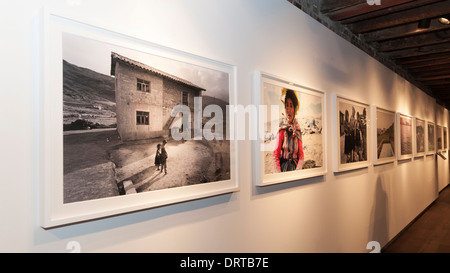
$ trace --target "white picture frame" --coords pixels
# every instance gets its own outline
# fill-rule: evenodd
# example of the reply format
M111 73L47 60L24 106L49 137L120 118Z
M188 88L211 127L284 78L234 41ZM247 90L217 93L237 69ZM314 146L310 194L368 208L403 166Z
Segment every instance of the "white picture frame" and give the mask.
M426 123L424 119L422 119L415 117L414 120L414 127L413 125L414 133L414 157L420 157L426 155Z
M172 177L175 187L167 180L164 180L162 188L146 189L136 194L129 194L137 191L138 185L132 180L118 180L117 173L115 177L109 176L125 194L115 194L115 185L112 195L85 199L79 195L78 199L66 201L65 197L69 188L66 183L68 180L64 165L70 157L73 161L87 163L77 159L74 152L67 158L63 147L69 144L64 140L63 123L63 82L67 83L63 66L63 60L67 55L68 44L73 45L77 43L66 43L68 38L85 39L79 46L89 46L91 42L107 47L119 48L125 52L132 53L143 58L134 57L126 60L134 65L139 67L139 71L144 70L138 63L145 63L146 58L153 58L164 61L162 63L176 62L176 66L181 69L185 65L191 69L215 73L224 77L221 86L227 90L228 105L236 105L236 67L231 65L131 37L125 34L114 32L83 23L75 19L63 16L49 10L44 10L42 14L43 28L41 61L42 77L39 106L39 130L40 142L39 146L40 194L40 225L44 228L50 228L103 218L126 213L209 197L225 194L231 194L239 190L238 176L237 141L232 138L224 138L225 148L223 157L210 159L217 165L223 163L221 173L229 172L218 178L217 176L201 181L195 178L195 185L184 185L188 179L182 181L176 176ZM137 160L125 166L153 167L153 156L148 156L143 160ZM192 87L197 85L185 78L181 79L177 78L169 79L169 73L160 71L167 81L176 80L180 85ZM80 48L79 52L90 52L82 59L96 59L100 54L92 48ZM87 187L87 182L83 179L77 179L78 171L85 170L85 166L77 169L71 180L83 184L76 189ZM171 159L169 150L167 179L178 167L173 160L170 164ZM135 128L141 123L150 123L145 116L134 116ZM119 135L116 139L104 138L102 143L120 142L119 138L123 133L116 129ZM95 171L96 181L106 181L106 177L100 172ZM231 116L226 133L233 131L234 121ZM150 108L143 103L135 107L139 111ZM93 164L86 167L93 174L93 168L101 164ZM174 110L162 104L158 107L166 107L169 114ZM210 145L210 149L217 155L215 148ZM176 153L172 151L172 158L177 157ZM156 180L144 180L148 184ZM196 139L187 141L187 143L194 143ZM150 116L150 122L157 119ZM163 181L162 173L158 181ZM194 98L188 93L189 100ZM229 117L227 111L223 117ZM112 66L112 53L110 61Z
M254 105L260 107L257 112L257 124L258 138L253 140L253 167L256 186L265 186L325 175L327 172L327 160L326 153L327 149L326 136L327 129L326 122L326 97L324 92L296 84L289 80L260 71L254 72L254 92L253 99ZM282 171L277 169L277 161L274 155L274 150L278 142L278 131L281 118L284 113L284 106L280 99L281 95L282 89L289 89L294 91L297 95L300 105L296 118L301 129L302 135L302 146L304 157L302 168L290 171Z
M334 164L333 169L335 173L348 171L367 167L371 164L372 158L372 145L371 110L370 105L348 98L332 94L332 103L334 119L332 131L333 141L333 149L335 153L333 157ZM347 128L355 128L352 124L356 123L352 120L360 120L356 124L359 124L359 128L355 133L351 133ZM353 136L358 134L360 137Z
M413 145L414 147L413 124L414 120L412 116L404 114L397 112L397 120L398 140L399 146L398 144L397 159L400 160L411 159L414 155L414 150Z
M383 108L372 105L372 121L373 142L373 164L376 165L384 164L394 162L396 159L397 146L396 127L396 115L395 111L388 110Z

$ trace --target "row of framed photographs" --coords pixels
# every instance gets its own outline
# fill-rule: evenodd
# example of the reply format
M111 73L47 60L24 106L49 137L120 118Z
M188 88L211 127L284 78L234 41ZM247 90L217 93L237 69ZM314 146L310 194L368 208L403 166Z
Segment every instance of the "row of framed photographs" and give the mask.
M239 161L237 136L232 134L238 121L246 118L231 115L238 107L236 86L237 70L235 66L191 54L92 26L45 9L43 13L42 62L42 78L39 111L39 155L41 227L49 228L136 211L239 191ZM266 73L257 72L253 106L260 106L256 123L262 137L255 140L253 178L257 187L323 175L327 173L327 131L326 96L324 92L302 86ZM369 111L369 105L334 96L333 146L336 147L335 171L343 171L367 166L370 161L370 145L372 136L369 124L371 115L380 117L386 123L393 118L388 112ZM166 142L160 143L154 136L166 137L168 133L167 124L173 124L170 133L177 132L176 122L169 110L174 109L176 99L190 106L188 111L194 119L194 128L205 121L201 146L198 141ZM156 164L156 155L160 145L169 153L167 176ZM220 126L224 127L227 137L208 140L214 126L214 135ZM192 90L205 90L202 103L196 103ZM383 145L377 163L386 160L390 150ZM445 134L442 149L447 149L447 127L435 126ZM164 93L171 94L169 99L163 101ZM409 121L399 116L399 122ZM136 140L125 139L136 135ZM434 124L428 122L424 128ZM211 108L215 114L212 119ZM105 125L98 128L90 126Z
M255 142L254 149L255 178L257 186L262 186L324 175L327 171L327 154L326 96L324 92L305 87L292 82L264 72L256 72L254 104L276 109L260 115L258 123L260 133L264 136ZM372 164L376 165L428 155L447 150L448 146L448 130L446 126L439 125L427 120L391 110L360 102L331 93L331 120L333 156L333 172L342 172L366 167ZM291 101L294 108L294 113L290 109ZM293 92L294 96L288 94Z
M375 165L383 164L392 162L396 160L402 160L429 155L448 150L448 127L439 125L421 118L375 106L362 103L336 96L336 103L338 119L337 124L339 125L338 132L339 136L338 155L339 159L337 171L345 170L346 168L342 165L362 162L366 162L370 164L370 157ZM350 118L350 107L352 113Z
M425 155L448 150L448 130L446 126L437 125L433 122L401 113L397 113L374 106L373 109L376 119L374 124L376 139L376 144L375 148L374 161L378 163L392 162L396 159L400 160L415 157L420 157ZM395 136L389 131L392 127L397 136L397 140L395 140ZM390 152L393 147L397 153Z

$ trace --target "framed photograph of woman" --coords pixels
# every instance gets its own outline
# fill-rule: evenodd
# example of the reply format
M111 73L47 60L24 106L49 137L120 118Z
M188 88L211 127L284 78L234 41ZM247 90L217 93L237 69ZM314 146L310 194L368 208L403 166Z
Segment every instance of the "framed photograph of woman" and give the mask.
M425 126L425 120L420 119L418 118L414 118L415 142L414 157L419 157L425 155L426 151L425 144L425 131L426 133Z
M401 113L397 113L397 123L398 125L400 145L398 146L398 150L397 157L399 160L408 159L413 157L413 117Z
M276 76L261 72L255 72L255 83L254 106L258 106L258 138L254 141L255 185L263 186L308 178L326 174L326 151L325 96L323 92L302 86Z
M435 128L435 124L432 122L428 121L427 124L427 154L434 154L436 151L436 147L435 143L436 139Z
M372 125L374 138L376 141L372 142L374 143L373 164L382 164L391 162L395 161L396 157L396 140L395 135L396 129L395 116L395 112L377 107L373 106L372 114L373 113L372 119L374 124Z
M336 153L334 159L334 172L338 172L345 171L367 167L370 163L370 140L371 136L369 123L371 114L369 105L349 99L334 95L333 100L334 111L336 118L333 130L334 145Z
M443 139L442 134L443 136L442 130L442 126L438 125L436 125L436 141L437 151L439 152L443 150Z

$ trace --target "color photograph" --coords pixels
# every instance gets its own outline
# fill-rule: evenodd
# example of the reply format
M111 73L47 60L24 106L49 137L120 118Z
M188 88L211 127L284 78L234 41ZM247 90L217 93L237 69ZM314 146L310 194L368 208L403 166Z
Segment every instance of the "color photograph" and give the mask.
M259 138L253 142L254 152L255 184L259 186L263 186L320 176L326 174L326 149L325 96L323 92L299 85L287 80L263 72L257 71L255 75L254 105L257 109L258 116Z
M268 107L278 106L279 112L277 116L271 117L269 112L269 118L266 123L266 130L264 138L264 159L265 173L268 174L314 168L318 168L323 166L322 121L322 97L304 92L285 88L265 82L264 87L264 100ZM278 126L271 129L272 119L276 119Z

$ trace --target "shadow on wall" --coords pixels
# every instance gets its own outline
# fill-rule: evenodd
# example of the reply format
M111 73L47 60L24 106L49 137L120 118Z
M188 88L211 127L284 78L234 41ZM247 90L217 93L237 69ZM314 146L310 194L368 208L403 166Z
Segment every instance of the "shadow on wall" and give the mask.
M388 199L386 191L385 186L389 179L387 175L381 174L377 177L375 192L374 201L371 214L371 221L370 226L369 237L371 240L379 242L382 247L387 244L389 240L389 230L388 223L389 219L388 210Z
M435 191L438 197L440 191L439 186L439 174L438 169L439 171L438 164L439 166L438 162L440 157L436 154L433 154L434 163L435 169L434 167L435 172L434 176L435 178L434 182L435 180L434 186L435 186L434 190ZM450 166L449 164L449 168L450 170Z

